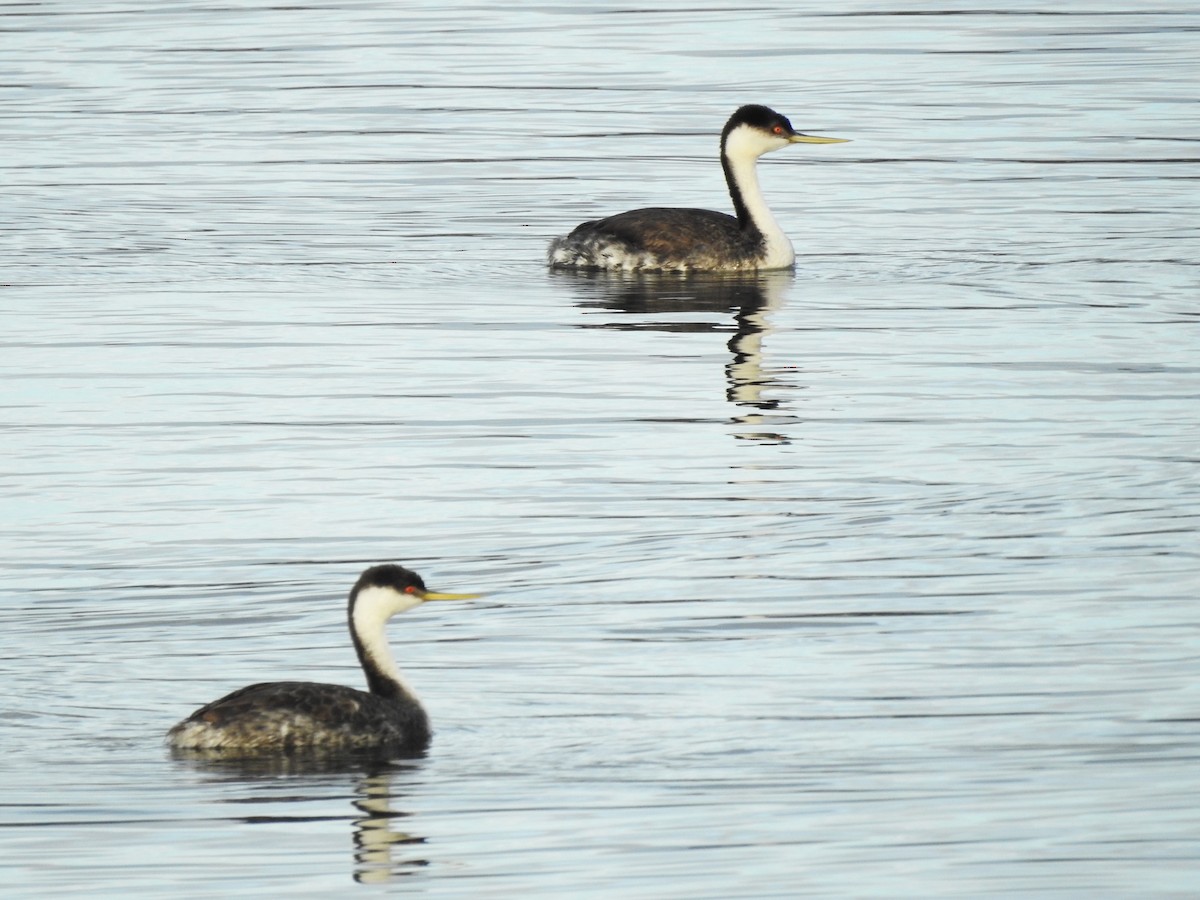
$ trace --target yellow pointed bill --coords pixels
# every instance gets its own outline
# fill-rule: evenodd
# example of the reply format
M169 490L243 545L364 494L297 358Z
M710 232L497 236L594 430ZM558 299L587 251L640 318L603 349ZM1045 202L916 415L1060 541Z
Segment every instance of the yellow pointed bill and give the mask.
M481 593L450 593L430 591L426 591L421 595L423 601L442 601L469 600L479 598L485 595Z
M802 134L797 133L790 136L789 141L793 143L803 143L824 144L850 142L850 139L841 139L841 138Z

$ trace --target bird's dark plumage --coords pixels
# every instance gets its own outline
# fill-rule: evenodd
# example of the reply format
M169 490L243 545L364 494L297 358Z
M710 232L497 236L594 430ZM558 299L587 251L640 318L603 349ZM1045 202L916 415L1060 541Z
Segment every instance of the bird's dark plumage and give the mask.
M210 747L199 741L194 749L291 752L370 749L393 755L426 750L432 736L427 713L417 702L405 703L341 685L306 682L270 682L246 686L200 708L172 730L172 735L184 736L192 730L221 736Z

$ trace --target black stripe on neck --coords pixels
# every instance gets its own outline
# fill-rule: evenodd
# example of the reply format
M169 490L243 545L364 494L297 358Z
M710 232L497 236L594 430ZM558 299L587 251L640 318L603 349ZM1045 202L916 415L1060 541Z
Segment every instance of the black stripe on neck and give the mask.
M757 240L761 240L762 234L753 220L746 205L734 174L732 164L726 152L726 145L728 137L732 130L728 128L721 134L720 149L720 158L723 171L738 223L740 229L749 236Z

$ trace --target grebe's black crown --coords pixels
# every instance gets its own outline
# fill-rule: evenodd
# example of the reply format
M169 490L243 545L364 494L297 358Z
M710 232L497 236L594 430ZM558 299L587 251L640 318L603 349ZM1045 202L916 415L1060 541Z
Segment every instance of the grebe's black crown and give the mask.
M401 593L405 592L408 588L414 587L423 592L426 588L422 578L415 572L396 564L381 564L366 569L359 578L351 592L350 597L352 603L360 591L368 587L390 587Z
M722 133L722 141L735 128L743 124L769 132L777 125L783 126L788 134L793 134L794 130L788 118L766 106L754 104L742 106L735 111L726 124Z

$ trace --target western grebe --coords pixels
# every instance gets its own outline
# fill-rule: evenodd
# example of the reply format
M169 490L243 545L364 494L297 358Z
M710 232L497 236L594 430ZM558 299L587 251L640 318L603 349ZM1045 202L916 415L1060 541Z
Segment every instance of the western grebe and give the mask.
M431 735L427 714L398 670L386 640L385 625L392 616L431 600L463 600L482 596L478 594L450 594L428 591L419 575L398 565L376 565L364 571L349 594L348 615L351 636L370 692L339 685L305 682L277 682L249 685L202 707L168 731L167 742L173 749L215 752L226 755L261 755L301 751L326 752L368 750L391 753L418 752L427 748Z
M757 178L756 165L759 156L794 143L839 143L847 140L797 133L786 117L762 105L741 106L730 118L721 133L720 156L736 216L703 209L677 208L644 208L581 224L569 234L551 241L547 258L551 267L643 271L736 271L786 269L794 265L794 248L765 203Z

